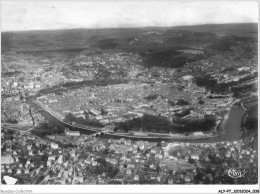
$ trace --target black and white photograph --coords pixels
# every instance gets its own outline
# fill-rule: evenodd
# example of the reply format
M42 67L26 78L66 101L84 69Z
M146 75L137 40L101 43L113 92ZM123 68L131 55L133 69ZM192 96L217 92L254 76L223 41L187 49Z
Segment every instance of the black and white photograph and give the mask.
M201 0L95 0L1 0L1 156L1 193L96 193L135 192L158 193L259 193L258 168L258 33L259 1Z

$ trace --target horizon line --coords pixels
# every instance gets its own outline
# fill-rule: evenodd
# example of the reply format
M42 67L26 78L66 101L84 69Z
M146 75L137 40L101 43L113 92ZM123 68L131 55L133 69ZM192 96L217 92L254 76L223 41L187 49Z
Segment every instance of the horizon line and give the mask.
M230 23L212 23L198 24L194 24L188 25L190 24L185 25L161 26L139 26L117 27L107 27L89 28L85 27L71 28L66 28L48 29L42 29L24 30L12 30L2 31L2 29L1 28L1 33L11 33L28 32L45 31L54 31L71 30L90 30L107 29L122 29L133 28L131 29L138 28L165 28L180 27L197 26L214 25L223 25L240 24L256 24L258 27L258 23L260 22L234 22Z

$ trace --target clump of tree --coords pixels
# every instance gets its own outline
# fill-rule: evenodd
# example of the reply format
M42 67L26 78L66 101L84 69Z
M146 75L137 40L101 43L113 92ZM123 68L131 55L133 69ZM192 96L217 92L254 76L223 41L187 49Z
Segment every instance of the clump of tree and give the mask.
M216 96L209 95L207 98L212 99L221 99L226 97L224 96L218 96L220 95Z
M251 131L257 131L258 124L258 120L257 117L258 113L257 106L254 107L247 112L247 115L244 123L242 123L242 125L246 130Z
M68 113L65 117L64 121L67 122L74 122L78 124L91 126L98 127L103 127L103 126L98 120L94 119L90 119L88 118L86 119L82 117L78 117L80 118L74 116L72 113Z
M149 94L148 96L144 97L146 100L151 101L157 99L158 95L159 94Z
M105 115L108 114L108 110L107 112L104 108L101 108L101 115Z
M178 101L170 100L168 100L168 104L172 106L178 105L182 105L180 106L185 105L189 105L189 102L188 101L183 99L179 99Z
M233 91L233 96L239 98L245 96L247 94L249 93L247 92L256 92L258 89L257 85L253 83L253 84L248 85L244 85L236 87L233 87L231 90L232 93Z
M175 125L174 128L177 132L187 132L204 131L208 131L214 127L216 122L216 118L212 116L213 117L208 117L201 119L179 119L175 121Z
M5 121L8 123L17 124L19 121L17 119L13 118L9 118Z
M140 118L133 118L132 120L128 120L125 122L121 122L116 124L116 126L114 130L116 132L120 130L121 131L127 132L132 130L135 129L140 129L142 125L142 119Z
M204 102L201 98L200 100L199 98L198 103L202 105L205 104L205 100Z
M194 80L197 86L201 87L205 87L206 89L211 91L212 92L214 91L214 87L215 88L217 84L217 80L216 80L209 75L207 74L208 75L200 76L196 77Z
M2 73L2 77L10 77L18 75L22 72L20 71L16 70L14 71L6 72Z
M123 79L97 79L93 80L85 80L77 82L74 81L62 83L55 85L51 87L47 87L43 89L42 89L37 93L42 94L54 93L53 92L53 90L62 91L60 92L66 91L67 88L72 88L70 87L76 88L80 88L86 86L101 86L114 85L118 84L127 83L127 80Z
M59 134L63 132L63 129L53 124L43 123L41 123L31 131L31 133L38 136L43 137L47 135Z
M143 57L145 65L148 67L156 66L163 67L175 68L179 68L183 67L186 63L196 61L201 59L205 56L201 55L196 55L186 54L182 52L175 49L159 49L161 50L156 49L158 50L154 50L147 52L143 52L139 54Z
M91 175L92 174L97 174L101 175L102 173L106 173L107 176L111 178L113 178L118 174L119 170L117 166L113 166L113 165L105 161L105 156L101 155L101 156L97 161L100 165L90 168Z
M183 117L190 114L191 112L191 110L189 109L185 109L181 111L175 113L174 115L179 117Z
M169 123L167 119L168 118L152 115L146 114L141 118L135 118L131 120L129 120L123 123L118 123L115 129L115 131L120 130L126 132L133 130L139 130L141 129L148 132L154 130L156 130L153 132L163 132L168 133L169 129Z
M97 46L101 49L113 49L119 46L118 42L116 38L108 38L106 39L100 40L97 42Z
M141 130L141 129L145 132L167 133L171 131L175 131L179 133L185 133L199 131L208 131L214 127L216 122L216 118L213 116L209 116L205 118L201 119L189 119L179 118L189 114L191 109L187 109L183 111L183 115L179 115L178 117L174 117L173 123L170 123L168 119L165 117L153 115L146 114L141 118L135 118L131 120L117 124L114 130L116 132L120 131L127 132L137 130Z
M183 99L179 99L176 104L177 105L189 105L189 102L188 101Z
M255 84L247 85L243 85L243 83L248 81L256 79L258 75L259 74L255 73L254 74L246 76L246 77L239 79L239 81L231 81L227 83L217 83L217 80L215 79L210 75L199 76L194 79L194 81L199 87L203 87L207 88L205 89L212 92L210 93L225 94L232 92L236 97L241 97L243 93L253 90L253 91L257 91L257 87L255 87Z
M172 106L175 106L176 104L174 100L168 100L168 104Z

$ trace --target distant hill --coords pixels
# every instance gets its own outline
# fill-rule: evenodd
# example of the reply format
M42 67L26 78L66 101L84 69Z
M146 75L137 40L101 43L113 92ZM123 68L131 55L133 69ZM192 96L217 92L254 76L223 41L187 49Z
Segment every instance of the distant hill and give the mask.
M152 48L155 49L166 47L169 49L193 46L197 47L214 40L218 37L229 35L232 35L240 37L244 37L257 38L257 23L245 23L243 24L212 24L192 26L162 27L132 28L118 28L96 29L81 29L61 30L39 31L6 32L2 32L1 42L2 52L33 51L61 51L78 52L82 50L90 48L107 49L120 49L124 51L146 51Z
M185 26L181 26L173 27L173 29L178 30L194 31L199 32L209 32L217 34L229 35L233 35L243 37L250 37L257 38L258 32L258 24L256 23L236 23L232 24L209 24L203 25Z

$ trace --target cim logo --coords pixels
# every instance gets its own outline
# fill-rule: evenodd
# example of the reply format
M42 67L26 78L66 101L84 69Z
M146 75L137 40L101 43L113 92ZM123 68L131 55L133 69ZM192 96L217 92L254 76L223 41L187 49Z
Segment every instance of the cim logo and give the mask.
M228 175L233 178L240 178L244 176L246 172L245 169L242 173L240 170L233 169L229 169L228 171Z

